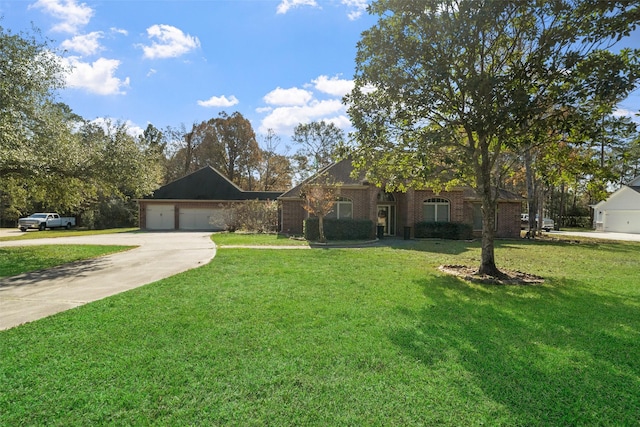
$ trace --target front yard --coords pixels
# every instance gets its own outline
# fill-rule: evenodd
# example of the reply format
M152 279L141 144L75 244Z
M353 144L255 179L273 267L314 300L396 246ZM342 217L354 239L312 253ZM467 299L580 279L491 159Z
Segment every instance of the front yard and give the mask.
M480 254L479 243L432 241L398 243L373 248L288 250L219 248L216 258L204 267L42 320L0 333L0 425L297 425L636 425L640 408L640 332L639 244L499 241L496 251L499 266L545 276L544 286L501 286L470 284L436 271L440 264L478 264Z

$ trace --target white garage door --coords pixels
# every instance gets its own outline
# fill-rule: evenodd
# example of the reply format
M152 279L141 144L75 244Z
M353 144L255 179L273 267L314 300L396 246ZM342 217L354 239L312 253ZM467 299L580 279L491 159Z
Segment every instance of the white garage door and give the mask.
M180 209L179 226L180 230L224 230L226 225L225 222L226 217L224 209L184 208Z
M152 230L171 230L175 228L175 214L174 205L158 204L156 205L147 205L146 210L146 228Z
M606 211L604 215L604 231L627 233L640 233L640 211L633 211L628 210L624 211Z

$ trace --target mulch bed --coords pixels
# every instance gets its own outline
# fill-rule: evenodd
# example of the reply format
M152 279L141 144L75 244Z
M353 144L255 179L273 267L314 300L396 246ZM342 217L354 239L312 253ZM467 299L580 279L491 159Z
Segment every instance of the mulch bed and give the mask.
M538 285L544 283L544 278L534 275L518 271L501 269L502 277L497 277L478 274L478 268L471 267L460 265L442 265L438 269L445 273L457 276L466 281L477 283L501 285Z

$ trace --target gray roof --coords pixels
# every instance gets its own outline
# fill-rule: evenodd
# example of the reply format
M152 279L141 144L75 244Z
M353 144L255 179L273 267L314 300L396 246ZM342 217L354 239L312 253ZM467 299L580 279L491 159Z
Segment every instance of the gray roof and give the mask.
M241 189L213 167L207 166L186 176L165 185L156 190L148 199L204 200L276 200L283 192L245 191Z
M321 177L326 176L330 178L331 182L338 183L342 185L363 185L365 180L363 171L355 179L351 175L354 169L351 162L351 158L346 158L322 169L317 173L286 192L280 196L281 198L294 197L300 197L300 191L303 186L317 181Z
M357 177L353 179L352 174L354 168L351 162L351 158L348 157L338 162L321 169L317 174L309 178L280 196L280 198L295 198L300 197L300 189L306 184L313 183L321 176L325 175L330 177L332 181L344 185L369 185L365 178L365 173L361 171ZM506 201L520 202L524 199L519 195L504 189L499 189L499 200ZM464 187L463 192L465 199L475 200L479 199L475 191L469 187Z

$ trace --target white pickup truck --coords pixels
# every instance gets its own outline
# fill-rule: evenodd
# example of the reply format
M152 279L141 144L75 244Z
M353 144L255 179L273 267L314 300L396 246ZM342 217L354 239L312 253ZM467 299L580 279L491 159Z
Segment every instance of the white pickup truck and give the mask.
M43 231L47 228L53 229L54 228L65 228L69 229L77 224L74 217L62 217L55 213L34 213L28 217L18 219L18 227L23 233L29 229L36 229Z

